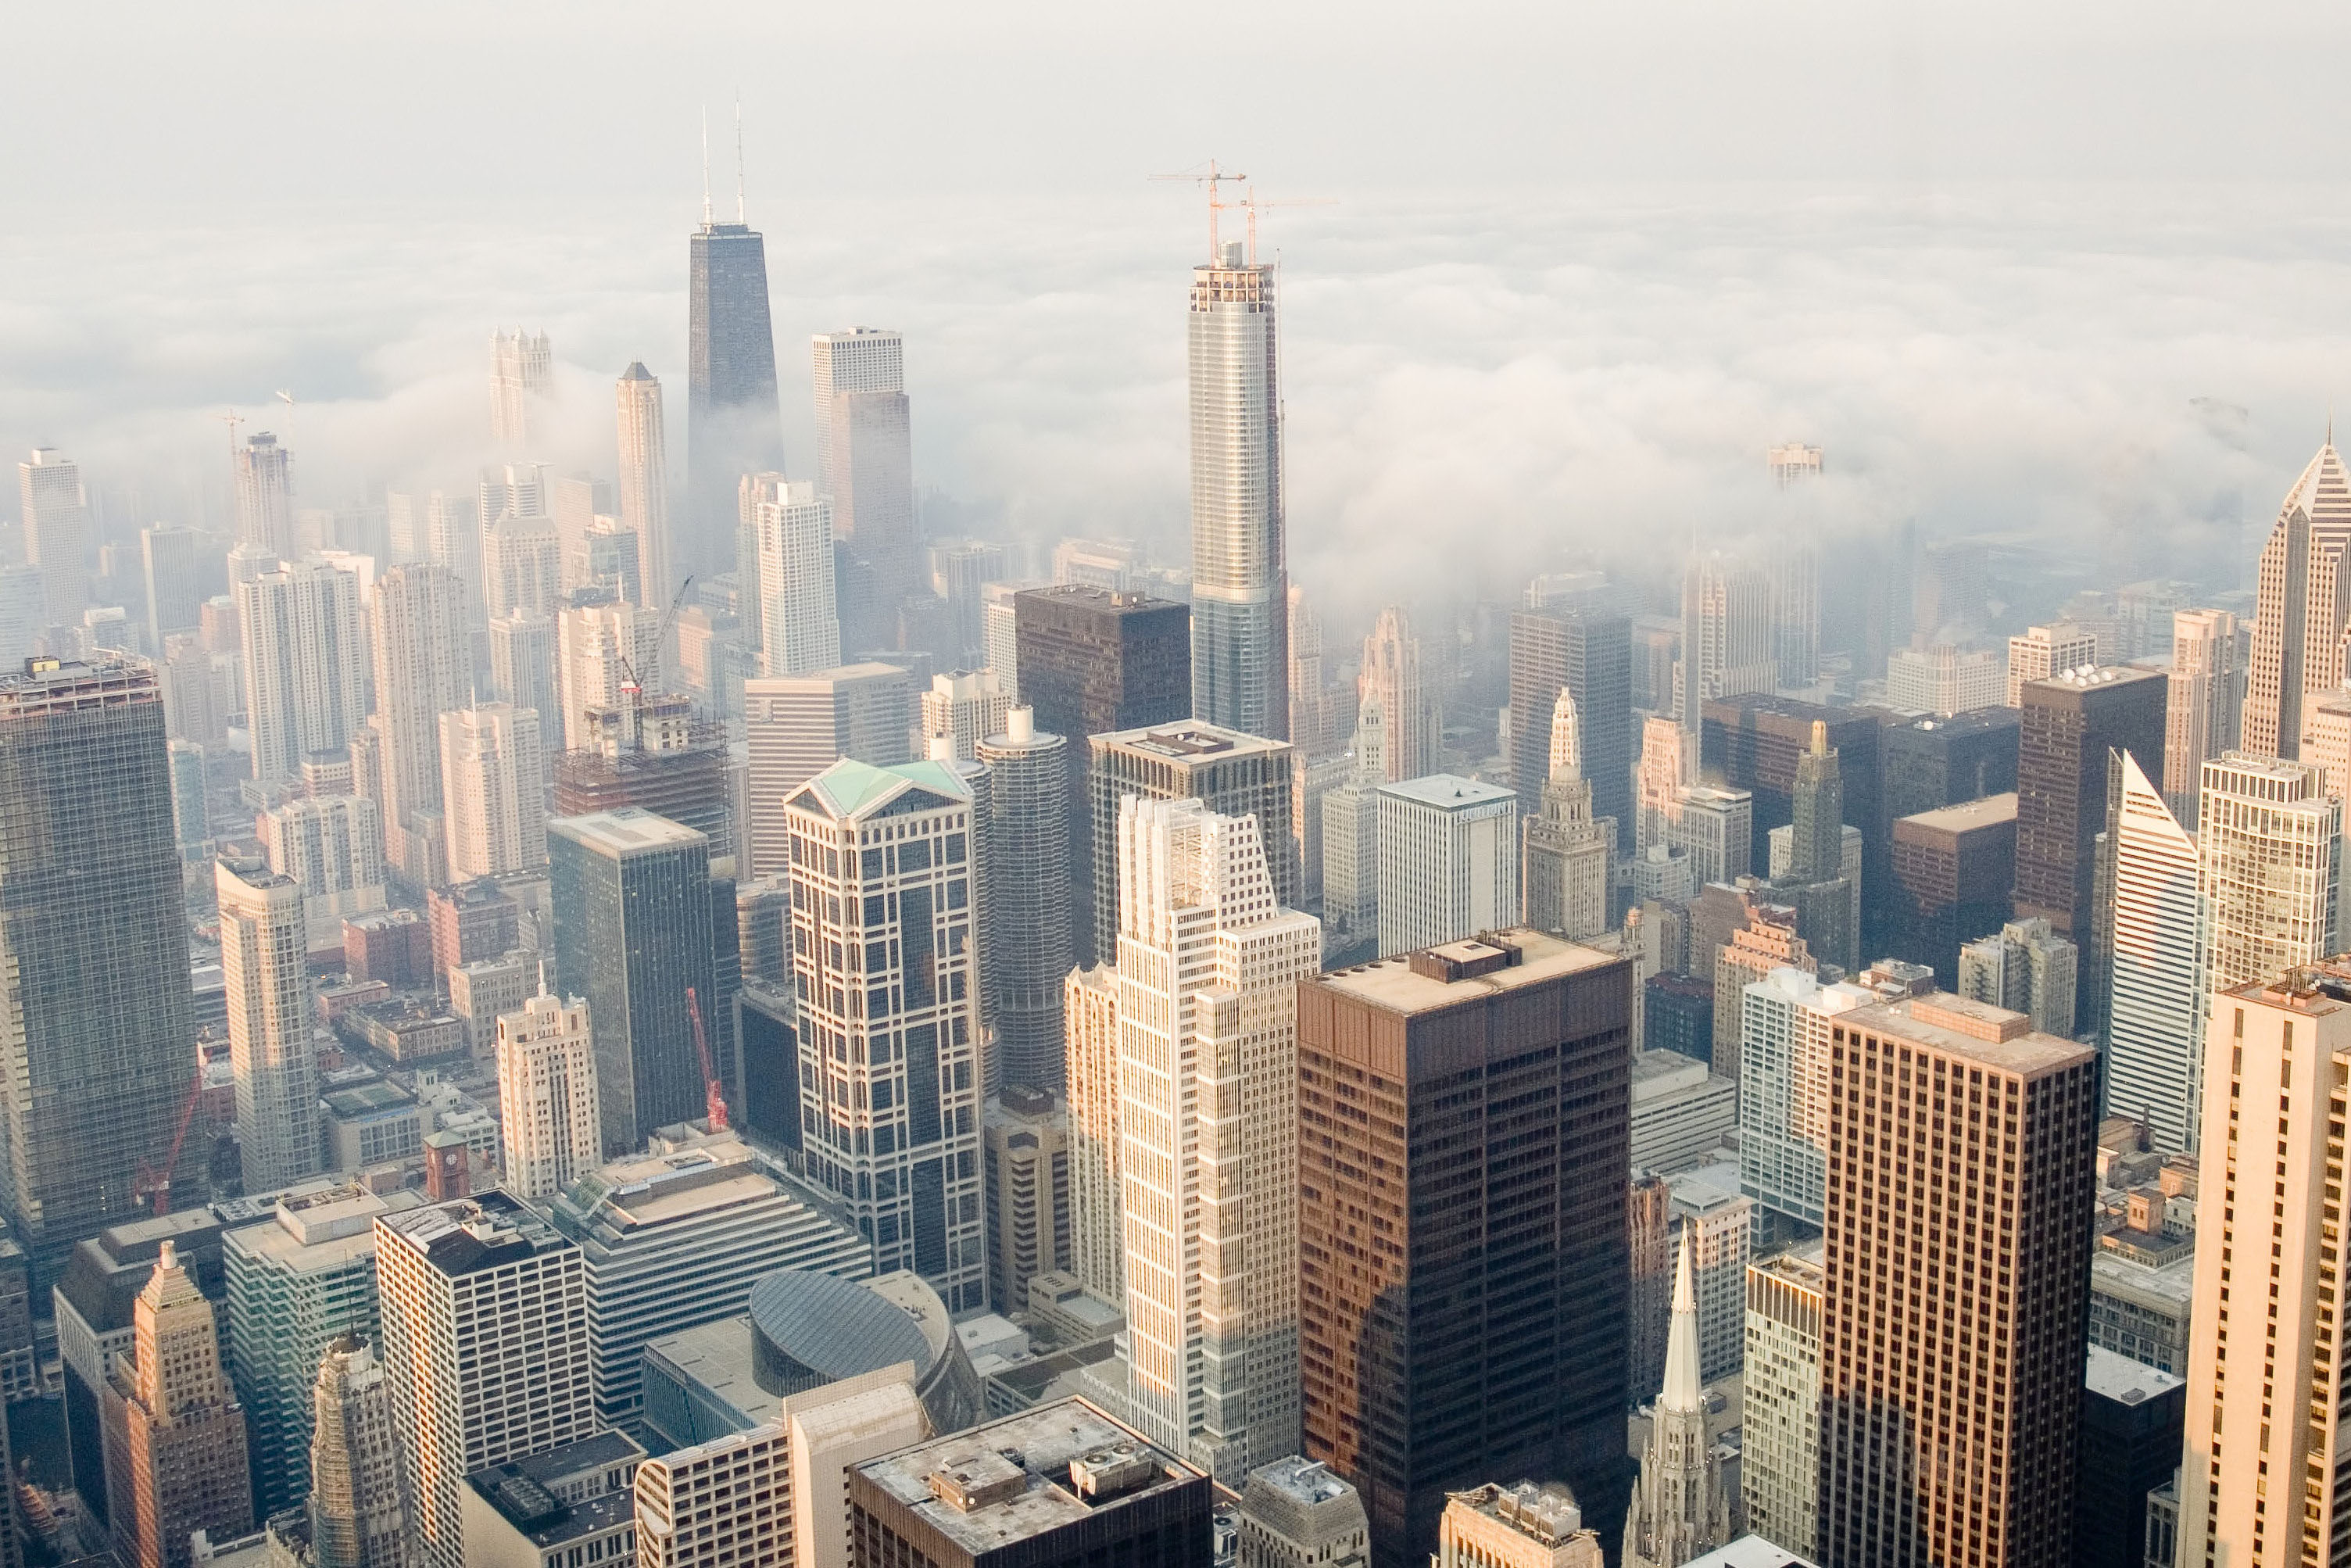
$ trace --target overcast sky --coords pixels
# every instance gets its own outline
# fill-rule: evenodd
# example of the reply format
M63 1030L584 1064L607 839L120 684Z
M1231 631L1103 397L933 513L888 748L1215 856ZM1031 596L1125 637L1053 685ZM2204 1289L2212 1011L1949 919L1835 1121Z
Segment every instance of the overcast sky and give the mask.
M632 358L665 377L683 423L684 234L700 214L700 113L708 107L720 206L732 207L734 99L743 99L750 218L768 234L789 441L804 454L806 334L859 320L904 329L921 476L988 528L1181 537L1183 498L1182 284L1204 241L1196 194L1144 180L1213 154L1252 173L1261 193L1336 199L1267 219L1284 256L1292 506L1299 575L1346 604L1407 593L1473 552L1500 576L1586 545L1748 531L1763 444L1797 437L1826 445L1851 527L1915 517L1929 530L2005 528L2098 543L2114 531L2227 560L2240 542L2218 524L2268 511L2315 443L2347 361L2342 99L2351 11L2338 5L1890 3L1186 6L1021 5L253 5L50 6L12 16L0 197L0 439L62 444L147 513L183 512L223 462L218 410L288 390L306 504L335 505L371 479L463 486L484 442L483 340L498 323L545 327L565 368L565 421L547 456L611 471L610 378Z

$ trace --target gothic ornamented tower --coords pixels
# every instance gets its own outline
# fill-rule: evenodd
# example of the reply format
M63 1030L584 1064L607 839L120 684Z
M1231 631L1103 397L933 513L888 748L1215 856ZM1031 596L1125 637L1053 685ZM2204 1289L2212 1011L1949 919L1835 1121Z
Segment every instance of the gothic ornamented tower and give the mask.
M1550 767L1540 811L1527 825L1521 880L1527 925L1578 941L1603 935L1608 927L1609 883L1614 835L1611 825L1593 820L1592 783L1582 775L1579 715L1569 689L1561 687L1552 717Z
M414 1561L389 1396L382 1369L371 1349L347 1335L331 1343L322 1359L314 1388L316 1422L311 1449L312 1489L309 1508L315 1568L407 1568Z
M118 1467L110 1465L110 1511L126 1558L139 1568L185 1568L191 1560L190 1535L202 1529L219 1540L241 1536L253 1528L244 1414L221 1368L214 1310L166 1240L153 1274L135 1301L133 1352L116 1360L107 1404L123 1436Z
M1693 1227L1685 1227L1677 1264L1665 1376L1628 1514L1623 1559L1625 1568L1676 1568L1730 1542L1729 1508L1719 1462L1708 1434L1704 1390L1700 1382L1697 1304L1693 1279Z

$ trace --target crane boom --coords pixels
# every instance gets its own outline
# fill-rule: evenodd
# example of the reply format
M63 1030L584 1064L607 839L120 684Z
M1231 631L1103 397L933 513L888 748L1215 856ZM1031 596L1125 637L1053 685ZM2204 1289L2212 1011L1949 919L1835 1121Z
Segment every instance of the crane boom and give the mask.
M725 1131L728 1125L728 1115L721 1082L714 1069L695 988L690 986L685 988L687 1008L702 1069L705 1081L705 1114L709 1131L715 1133Z
M133 1192L136 1198L152 1201L153 1213L160 1218L171 1212L170 1197L172 1173L176 1168L204 1087L204 1063L200 1060L181 1111L175 1134L160 1173L141 1161Z

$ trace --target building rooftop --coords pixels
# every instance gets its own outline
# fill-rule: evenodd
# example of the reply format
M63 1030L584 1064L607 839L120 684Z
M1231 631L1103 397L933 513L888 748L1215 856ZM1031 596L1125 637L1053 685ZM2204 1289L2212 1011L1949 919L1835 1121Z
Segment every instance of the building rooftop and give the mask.
M374 1253L374 1219L381 1214L403 1212L425 1202L424 1194L409 1188L379 1195L358 1184L339 1184L283 1195L260 1221L227 1232L224 1244L246 1256L309 1268L330 1268Z
M1468 1491L1447 1493L1448 1500L1494 1521L1517 1534L1545 1546L1557 1546L1584 1529L1581 1511L1569 1489L1558 1483L1539 1487L1531 1482L1521 1482L1514 1488L1490 1484Z
M1091 737L1093 749L1124 751L1186 763L1289 751L1290 744L1195 719Z
M1353 1490L1349 1483L1331 1471L1323 1462L1294 1455L1276 1460L1249 1473L1249 1480L1261 1482L1296 1502L1311 1506L1341 1497Z
M1930 995L1854 1009L1845 1015L1848 1030L1873 1030L1922 1044L2003 1071L2031 1076L2095 1056L2094 1048L2031 1030L2017 1013L1943 991Z
M331 1115L344 1121L415 1108L417 1103L414 1096L380 1077L350 1087L332 1091L322 1096L322 1102Z
M467 1475L467 1482L507 1523L542 1551L604 1532L633 1520L633 1491L628 1487L596 1490L572 1502L558 1495L566 1483L583 1474L643 1458L644 1449L621 1431L605 1431L546 1451Z
M1504 787L1451 774L1440 773L1412 779L1384 784L1378 789L1381 795L1448 810L1471 809L1504 801L1516 802L1516 792Z
M753 1426L779 1417L782 1397L760 1385L754 1372L755 1349L750 1318L747 1313L687 1329L648 1342L644 1353L648 1359L664 1361Z
M376 1223L389 1237L409 1247L444 1274L455 1277L500 1267L569 1245L532 1210L500 1189L490 1189L471 1197L379 1217Z
M1631 1069L1631 1092L1636 1099L1662 1094L1677 1088L1703 1086L1711 1073L1707 1063L1668 1050L1644 1050L1634 1058Z
M845 820L878 814L878 809L894 801L910 789L925 790L945 799L922 804L927 809L970 800L970 789L951 768L927 760L882 768L850 758L841 758L791 795L791 802Z
M1116 591L1092 584L1071 583L1040 586L1020 590L1017 597L1045 602L1071 603L1100 612L1123 615L1150 611L1162 611L1182 608L1178 602L1132 591Z
M701 831L638 807L623 807L606 811L549 820L548 831L615 858L679 848L708 841Z
M1520 927L1489 934L1489 942L1447 945L1430 953L1444 954L1451 949L1502 943L1518 949L1518 962L1465 974L1448 981L1420 971L1408 953L1321 975L1311 982L1396 1013L1414 1015L1483 1001L1493 996L1614 964L1625 964L1630 960Z
M2194 1285L2192 1257L2160 1266L2148 1266L2115 1254L2101 1252L2092 1257L2092 1291L2125 1301L2165 1310L2184 1320L2192 1309Z
M1740 1537L1723 1547L1689 1560L1682 1568L1819 1568L1812 1560L1798 1557L1758 1535L1750 1534Z
M2016 821L2018 795L2012 790L1970 801L1916 813L1897 820L1896 830L1903 824L1913 824L1921 829L1955 835L1991 825Z
M990 1422L859 1464L854 1470L974 1557L995 1552L1103 1511L1186 1485L1207 1486L1206 1473L1164 1453L1085 1401L1071 1398Z
M777 1192L778 1187L748 1147L737 1138L724 1135L684 1149L632 1155L607 1165L580 1178L560 1201L580 1214L626 1230L672 1221Z
M2134 1406L2184 1387L2185 1378L2143 1364L2097 1344L2088 1345L2084 1385L2093 1394L2126 1406Z

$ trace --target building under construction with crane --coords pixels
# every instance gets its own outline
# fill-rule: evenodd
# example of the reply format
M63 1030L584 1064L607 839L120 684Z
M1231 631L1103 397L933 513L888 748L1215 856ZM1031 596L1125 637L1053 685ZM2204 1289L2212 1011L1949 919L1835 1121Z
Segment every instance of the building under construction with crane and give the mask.
M204 1198L203 1151L183 1137L197 1069L182 870L175 837L164 710L154 671L143 663L33 660L0 679L0 949L8 959L0 975L0 1205L35 1261L44 1293L77 1241L135 1216Z

